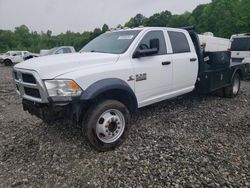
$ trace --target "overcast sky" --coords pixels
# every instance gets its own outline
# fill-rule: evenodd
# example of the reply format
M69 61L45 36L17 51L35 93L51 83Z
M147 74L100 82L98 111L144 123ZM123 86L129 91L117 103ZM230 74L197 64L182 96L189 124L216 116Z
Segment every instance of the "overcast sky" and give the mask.
M197 5L211 2L211 0L137 0L0 0L0 29L10 29L12 30L17 26L24 24L29 27L33 31L43 31L52 30L53 34L57 34L69 30L76 32L82 32L88 30L92 30L97 27L101 27L105 23L111 27L115 27L119 24L123 24L138 13L141 13L147 17L165 10L169 10L174 14L180 14L186 11L192 11Z

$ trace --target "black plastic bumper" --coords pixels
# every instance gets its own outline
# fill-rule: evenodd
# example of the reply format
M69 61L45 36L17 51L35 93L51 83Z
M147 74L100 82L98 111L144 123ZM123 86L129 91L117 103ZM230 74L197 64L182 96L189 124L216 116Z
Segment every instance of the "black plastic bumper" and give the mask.
M48 123L51 123L58 120L65 120L70 121L73 123L78 123L81 121L81 117L83 112L86 105L83 101L73 101L69 103L55 103L43 104L30 101L23 99L22 103L23 105L23 109L24 111L28 111L31 115L34 115L39 118Z

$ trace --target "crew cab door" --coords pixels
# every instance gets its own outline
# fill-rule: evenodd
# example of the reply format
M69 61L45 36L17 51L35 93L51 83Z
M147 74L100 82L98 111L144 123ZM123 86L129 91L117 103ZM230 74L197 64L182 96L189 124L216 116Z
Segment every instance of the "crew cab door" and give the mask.
M143 37L137 46L136 50L134 52L132 59L131 59L134 70L135 87L135 91L137 98L139 107L147 105L160 101L164 99L168 92L170 92L172 88L172 62L171 54L167 54L167 49L166 42L164 34L162 30L155 30L146 32ZM149 50L157 47L158 42L158 51L153 54L146 54L145 56L135 57L134 54L140 50Z
M192 41L191 38L187 32L183 31L170 30L168 33L172 48L173 56L172 54L173 74L173 92L177 94L178 95L186 93L191 91L194 89L198 74L198 58Z

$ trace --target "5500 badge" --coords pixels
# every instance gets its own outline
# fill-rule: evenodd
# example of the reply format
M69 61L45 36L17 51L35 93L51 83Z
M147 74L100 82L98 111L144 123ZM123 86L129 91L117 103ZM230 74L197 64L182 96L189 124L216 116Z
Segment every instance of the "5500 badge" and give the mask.
M140 81L147 80L147 74L145 73L141 74L137 74L136 77L136 81Z

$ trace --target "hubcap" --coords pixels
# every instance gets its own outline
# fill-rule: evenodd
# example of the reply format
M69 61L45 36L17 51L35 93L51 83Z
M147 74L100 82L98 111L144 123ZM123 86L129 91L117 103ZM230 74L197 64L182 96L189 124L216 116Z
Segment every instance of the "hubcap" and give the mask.
M105 111L98 119L96 126L96 134L97 136L102 142L107 143L111 143L116 141L120 138L124 131L125 127L125 119L122 113L118 110L114 109L110 109L110 110Z
M234 80L233 87L233 94L236 95L238 93L240 85L240 82L239 77L236 76Z

